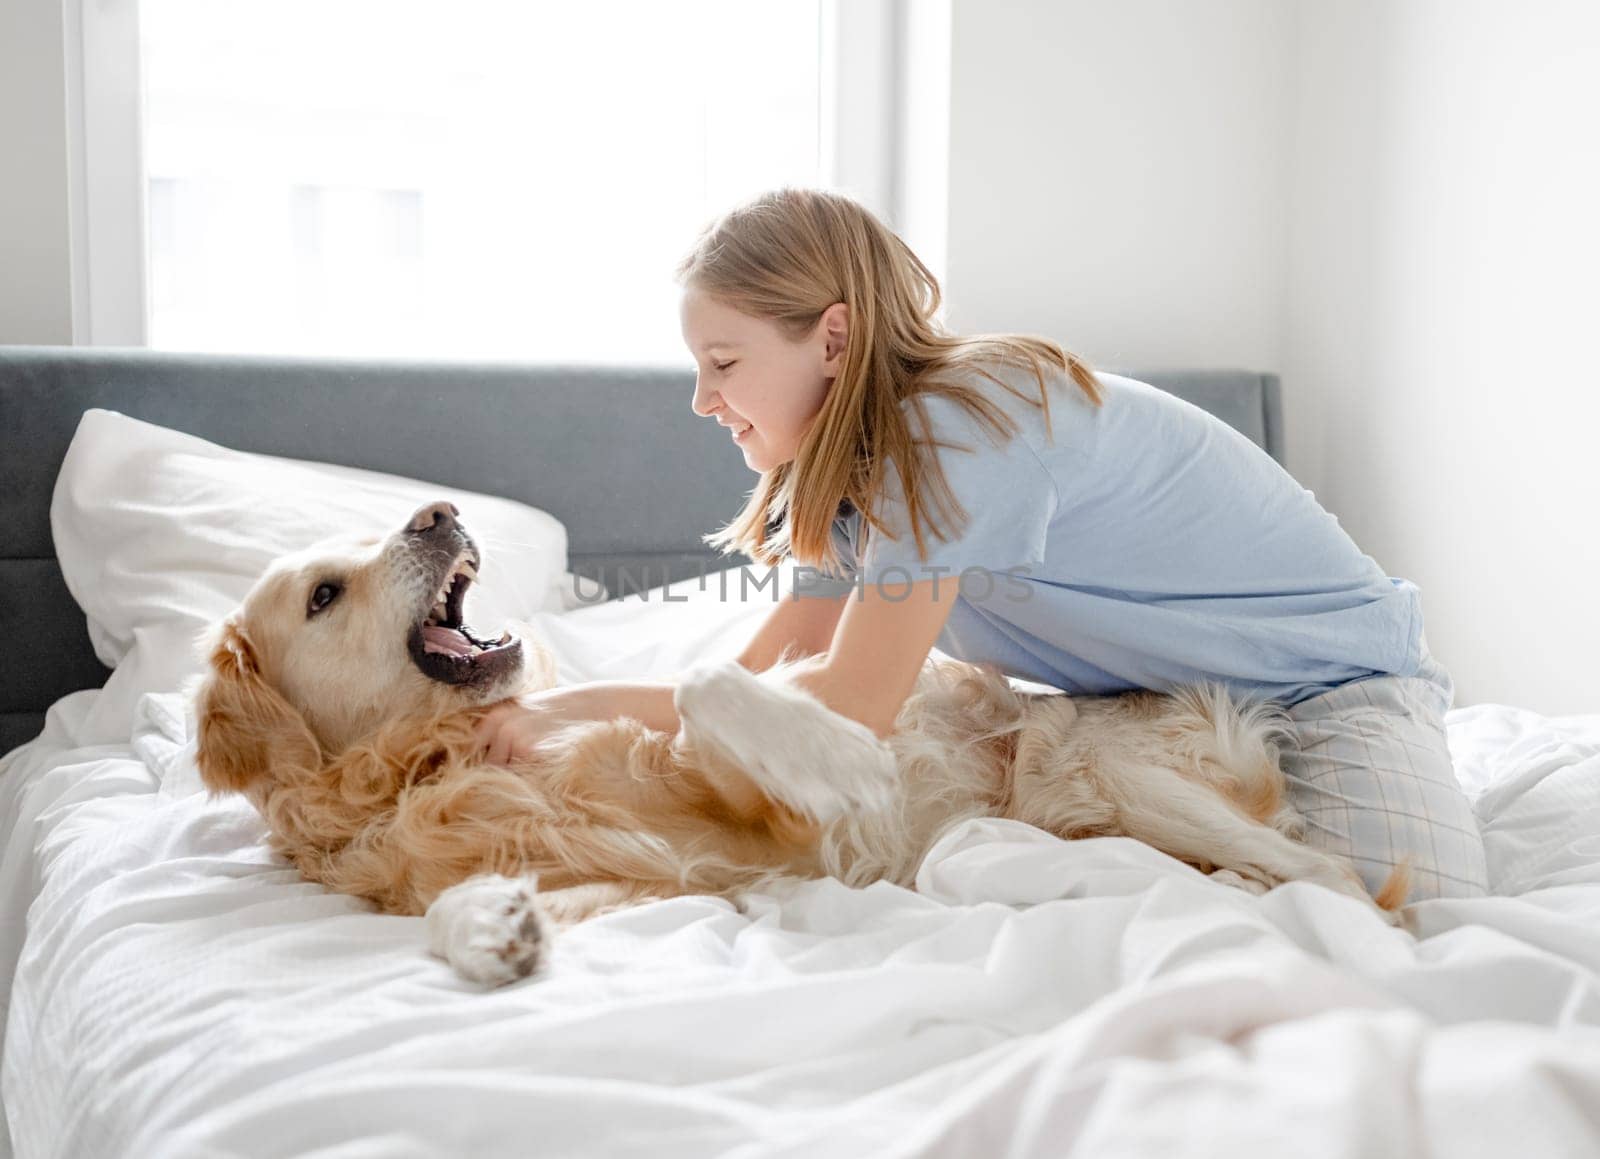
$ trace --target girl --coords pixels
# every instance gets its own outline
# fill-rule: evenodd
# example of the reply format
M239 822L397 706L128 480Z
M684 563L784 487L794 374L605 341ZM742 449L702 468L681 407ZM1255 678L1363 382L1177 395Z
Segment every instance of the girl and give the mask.
M931 648L1074 694L1106 694L1209 680L1286 705L1299 747L1284 758L1292 802L1305 817L1308 842L1351 859L1374 893L1400 857L1413 855L1413 898L1486 894L1485 854L1471 807L1454 776L1442 721L1454 684L1426 652L1416 585L1386 575L1291 476L1247 438L1201 409L1132 379L1099 373L1042 337L949 335L934 320L941 298L935 278L901 240L855 201L825 191L781 189L734 209L708 228L680 267L682 334L699 368L692 409L724 426L760 479L742 513L708 541L770 565L787 558L852 582L851 590L780 601L738 660L760 672L787 651L809 657L798 682L832 709L887 736ZM678 729L671 684L607 681L555 689L494 710L479 732L492 761L516 759L565 722L630 716L667 733Z

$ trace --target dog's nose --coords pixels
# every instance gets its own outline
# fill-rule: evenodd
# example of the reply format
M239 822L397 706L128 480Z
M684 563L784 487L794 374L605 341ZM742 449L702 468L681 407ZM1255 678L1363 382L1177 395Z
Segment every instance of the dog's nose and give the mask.
M448 531L456 526L459 510L449 501L440 501L420 507L413 516L408 526L409 531L415 533L423 533L437 529Z

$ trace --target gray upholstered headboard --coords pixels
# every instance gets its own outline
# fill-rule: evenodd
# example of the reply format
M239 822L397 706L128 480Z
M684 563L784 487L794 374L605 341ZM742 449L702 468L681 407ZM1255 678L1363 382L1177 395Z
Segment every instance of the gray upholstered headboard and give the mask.
M63 584L50 535L49 507L56 474L84 409L106 408L240 449L386 471L517 499L550 511L568 527L571 570L603 579L621 567L665 582L742 561L715 555L699 539L735 514L756 480L721 429L691 413L692 370L673 368L431 363L199 355L103 348L0 347L0 634L9 655L0 667L0 753L38 734L46 708L62 694L103 684L106 674L90 647L82 614ZM1228 421L1282 461L1279 383L1274 375L1240 371L1141 371L1104 368L1176 393Z

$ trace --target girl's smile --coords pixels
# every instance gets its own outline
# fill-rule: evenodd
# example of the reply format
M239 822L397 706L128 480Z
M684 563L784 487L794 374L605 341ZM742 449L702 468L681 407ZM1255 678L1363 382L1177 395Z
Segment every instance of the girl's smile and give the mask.
M841 304L802 337L795 338L771 320L744 313L693 285L685 290L680 308L684 341L696 360L698 372L692 407L696 414L716 419L745 454L747 465L761 473L793 460L838 371L846 308Z

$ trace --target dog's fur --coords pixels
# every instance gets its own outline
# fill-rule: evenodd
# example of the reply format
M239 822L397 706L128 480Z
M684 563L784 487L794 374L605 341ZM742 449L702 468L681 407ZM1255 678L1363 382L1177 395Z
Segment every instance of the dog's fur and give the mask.
M985 815L1019 819L1066 838L1119 834L1141 840L1228 883L1260 894L1283 881L1309 880L1374 905L1350 864L1305 845L1277 761L1282 715L1268 705L1237 706L1218 686L1108 697L1024 694L989 667L930 659L886 742L802 691L793 676L816 659L784 659L758 675L731 661L691 668L676 685L680 732L669 736L628 718L560 726L515 768L487 765L473 729L493 704L555 683L551 656L533 640L475 651L469 661L428 653L424 625L461 623L462 565L476 565L476 549L448 504L429 505L392 536L280 559L208 640L209 671L197 693L198 767L210 791L245 793L267 822L273 844L310 878L399 914L427 914L430 945L473 979L501 983L535 968L549 927L652 898L699 892L734 897L776 877L832 875L854 885L882 879L909 885L926 850L952 822ZM1409 878L1402 864L1377 895L1376 910L1396 925ZM339 588L327 606L311 610L322 584Z

